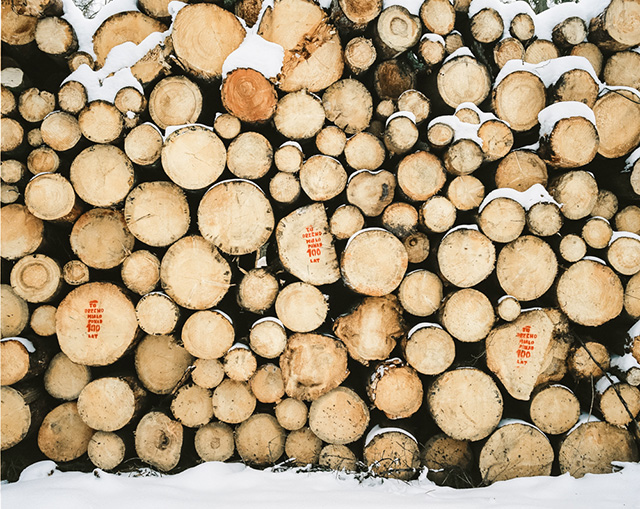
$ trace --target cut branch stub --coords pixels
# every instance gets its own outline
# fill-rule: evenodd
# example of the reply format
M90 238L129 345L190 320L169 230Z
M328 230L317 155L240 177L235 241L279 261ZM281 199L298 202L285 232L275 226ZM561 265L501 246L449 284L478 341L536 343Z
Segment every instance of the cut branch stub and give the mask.
M333 237L330 233L326 213L323 205L316 203L296 210L279 221L276 231L276 237L280 260L287 271L307 283L314 285L321 285L335 283L340 277L340 273L336 253L333 244Z

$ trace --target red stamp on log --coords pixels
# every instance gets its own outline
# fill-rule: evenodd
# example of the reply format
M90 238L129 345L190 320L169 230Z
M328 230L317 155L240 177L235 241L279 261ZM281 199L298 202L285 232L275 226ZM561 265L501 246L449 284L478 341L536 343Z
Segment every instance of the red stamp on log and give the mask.
M516 362L518 366L523 366L527 364L535 348L535 340L538 336L531 331L531 326L527 326L522 327L521 332L516 333L516 336L519 340L518 348L516 354L517 359Z
M90 300L88 306L85 310L85 316L87 320L87 324L86 326L88 338L93 339L98 339L98 334L101 328L102 320L104 309L99 306L99 300Z
M302 234L302 238L305 240L307 249L306 252L309 258L309 263L319 263L322 250L322 237L321 239L322 232L314 229L315 228L311 225L305 228L305 232Z

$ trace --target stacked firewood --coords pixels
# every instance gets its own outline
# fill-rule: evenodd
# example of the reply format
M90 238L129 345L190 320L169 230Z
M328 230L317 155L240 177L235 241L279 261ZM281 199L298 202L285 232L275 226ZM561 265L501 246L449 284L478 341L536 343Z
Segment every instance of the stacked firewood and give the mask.
M2 318L1 362L3 479L18 465L45 457L81 469L83 461L107 470L127 468L138 460L167 473L205 461L242 461L258 468L281 463L370 472L410 480L424 467L434 481L460 487L523 476L612 472L612 461L639 461L640 361L640 225L640 5L637 0L585 1L535 13L526 3L477 0L372 1L250 0L184 4L162 0L114 1L88 20L67 0L2 0L1 196Z

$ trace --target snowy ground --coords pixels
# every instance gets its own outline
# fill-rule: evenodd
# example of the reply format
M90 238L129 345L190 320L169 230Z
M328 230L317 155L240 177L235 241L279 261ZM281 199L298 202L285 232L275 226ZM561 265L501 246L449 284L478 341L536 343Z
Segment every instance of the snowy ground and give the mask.
M603 508L611 509L640 507L640 464L620 463L622 471L605 475L588 475L578 480L569 476L526 478L500 482L486 488L458 490L436 486L424 477L412 482L375 479L358 480L352 475L334 472L302 473L290 470L281 472L255 470L240 464L205 463L176 475L163 476L147 471L145 476L116 475L97 470L93 473L63 472L56 470L54 462L44 461L27 468L17 483L1 485L0 494L3 509L29 508L58 509L153 509L176 508L205 509L230 507L239 508L282 509L347 508L351 509L383 507L445 509L468 507L475 509L500 509L543 508L580 509Z

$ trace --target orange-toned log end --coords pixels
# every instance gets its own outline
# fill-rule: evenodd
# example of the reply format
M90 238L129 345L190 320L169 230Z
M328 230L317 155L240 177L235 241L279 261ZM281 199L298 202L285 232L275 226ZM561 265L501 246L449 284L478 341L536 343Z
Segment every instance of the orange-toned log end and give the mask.
M224 80L221 91L222 102L227 111L243 121L250 123L262 123L271 119L275 112L278 99L275 88L272 83L259 72L250 68L246 69L242 68L234 70L228 74Z

